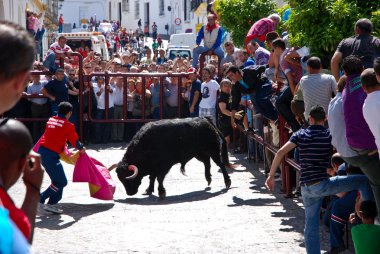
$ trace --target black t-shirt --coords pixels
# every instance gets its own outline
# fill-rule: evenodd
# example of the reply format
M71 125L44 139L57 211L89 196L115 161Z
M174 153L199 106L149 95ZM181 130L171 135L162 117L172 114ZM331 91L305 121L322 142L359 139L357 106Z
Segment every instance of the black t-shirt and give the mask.
M241 86L239 83L236 83L232 85L231 96L232 96L231 109L232 110L238 111L240 107L240 103L242 95Z
M77 104L78 102L78 96L76 95L70 95L69 93L69 101L72 105L73 103ZM79 89L79 82L76 78L73 82L73 86L77 89ZM69 90L74 90L70 87L68 87Z
M68 102L69 100L68 92L68 88L64 81L59 81L55 79L54 79L50 81L43 87L48 91L48 93L55 97L56 101L55 99L54 103L58 104L61 102Z
M232 99L230 94L225 93L221 91L218 100L218 118L221 120L226 120L230 121L230 116L228 116L222 113L219 106L219 102L220 104L221 102L226 104L226 109L229 111L231 111L231 103L232 103L231 99Z
M369 35L356 35L351 37L344 39L340 42L337 48L337 52L341 52L344 58L350 55L355 55L360 57L362 61L365 68L372 68L373 66L374 59L380 56L380 39L376 37Z

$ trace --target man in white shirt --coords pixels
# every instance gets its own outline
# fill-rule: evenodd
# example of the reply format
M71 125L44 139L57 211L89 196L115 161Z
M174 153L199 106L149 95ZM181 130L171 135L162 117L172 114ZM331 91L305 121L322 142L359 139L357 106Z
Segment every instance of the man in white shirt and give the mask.
M363 109L363 115L371 131L375 138L375 142L378 150L380 150L380 120L379 116L380 102L380 58L378 58L375 62L374 66L377 70L376 75L374 69L370 68L363 71L361 75L361 80L363 89L367 93L367 97L364 102ZM380 178L380 171L379 176Z
M211 79L211 71L208 67L204 67L202 71L202 77L204 82L201 85L201 89L202 97L201 101L199 105L199 117L203 117L207 116L211 118L216 125L216 107L217 93L219 89L219 85L216 81Z
M97 107L96 118L97 120L112 119L114 118L114 103L113 88L104 82L104 77L100 76L96 78L96 82L93 86L93 90L97 101ZM95 143L107 143L110 137L111 125L108 123L97 123L95 129L96 136ZM108 118L106 118L106 94L108 91Z

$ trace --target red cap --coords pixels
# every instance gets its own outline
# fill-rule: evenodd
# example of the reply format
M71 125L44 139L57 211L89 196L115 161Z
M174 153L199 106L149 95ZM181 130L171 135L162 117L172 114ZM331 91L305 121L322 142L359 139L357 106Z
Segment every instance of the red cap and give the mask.
M197 69L193 68L195 67L191 67L186 71L189 73L197 73Z

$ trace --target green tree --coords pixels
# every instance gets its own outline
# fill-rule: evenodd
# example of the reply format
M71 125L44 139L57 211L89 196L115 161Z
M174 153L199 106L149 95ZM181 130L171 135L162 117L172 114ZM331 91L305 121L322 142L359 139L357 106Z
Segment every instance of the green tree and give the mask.
M334 52L338 44L342 39L353 35L355 22L361 18L370 18L374 24L374 28L375 35L380 32L379 26L380 24L380 11L379 13L380 4L380 0L368 0L364 1L360 0L291 0L294 4L290 18L286 25L290 34L290 41L293 46L301 46L306 45L310 47L312 54L320 56L331 56Z
M222 26L228 30L231 34L232 39L235 45L239 46L243 46L246 35L253 24L261 18L266 17L275 12L276 5L273 0L218 0L214 7L218 15L218 17Z

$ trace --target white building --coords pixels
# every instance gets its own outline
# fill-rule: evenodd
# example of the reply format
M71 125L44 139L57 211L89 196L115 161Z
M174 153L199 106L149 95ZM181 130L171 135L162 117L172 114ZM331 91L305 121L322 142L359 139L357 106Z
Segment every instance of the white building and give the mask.
M128 29L136 30L138 27L138 22L141 18L142 29L148 29L149 33L151 32L153 22L157 23L158 30L158 34L167 35L165 34L180 33L190 31L195 32L197 23L201 23L206 21L206 4L205 2L197 12L198 16L193 12L198 9L198 5L205 1L194 1L199 3L195 6L192 0L108 0L108 20L119 20L122 26Z
M106 14L106 6L107 0L65 0L61 2L62 6L59 11L59 14L63 14L64 24L65 22L64 32L70 32L74 25L74 23L76 28L81 28L81 22L85 19L89 21L92 17L94 21L101 21L109 18Z
M151 33L151 28L154 21L158 27L158 33L163 35L177 33L183 33L187 31L197 32L201 25L207 23L207 0L107 0L107 20L118 20L122 26L128 29L136 30L138 27L138 22L141 18L142 29L144 30L149 29L149 33ZM282 0L275 0L278 6L282 6L285 2Z

